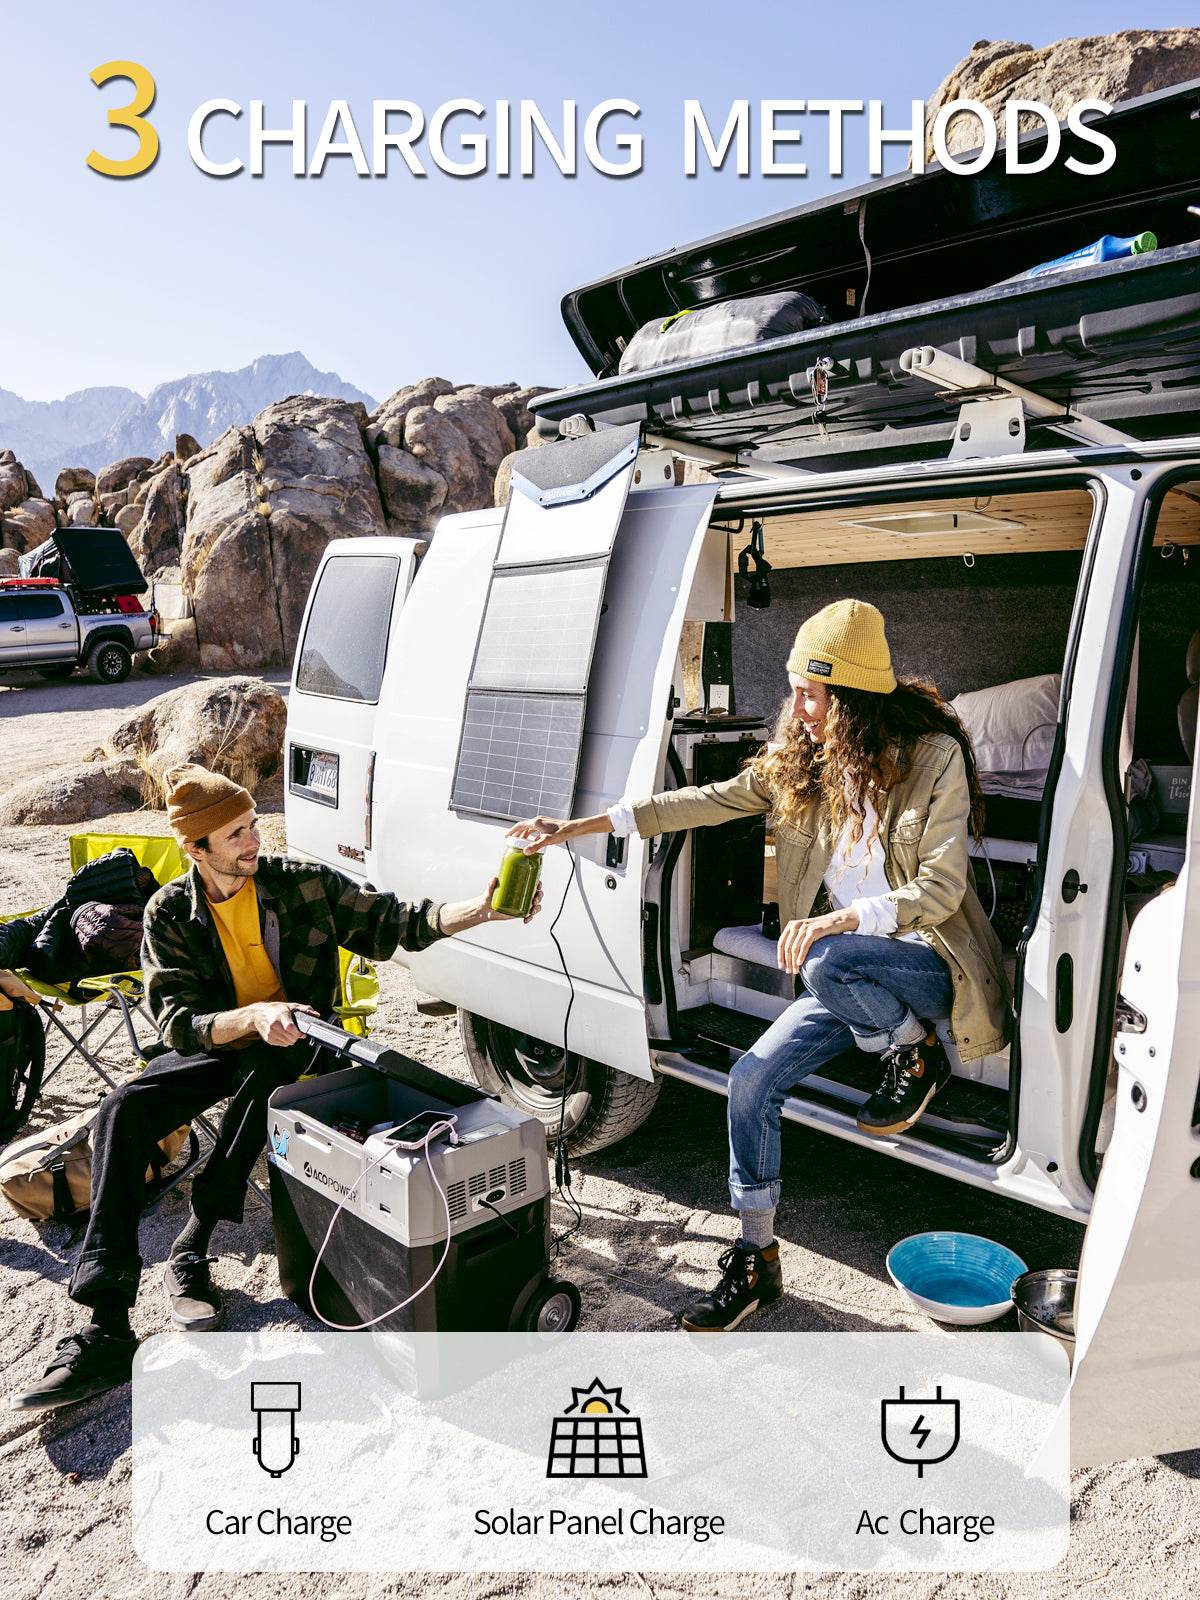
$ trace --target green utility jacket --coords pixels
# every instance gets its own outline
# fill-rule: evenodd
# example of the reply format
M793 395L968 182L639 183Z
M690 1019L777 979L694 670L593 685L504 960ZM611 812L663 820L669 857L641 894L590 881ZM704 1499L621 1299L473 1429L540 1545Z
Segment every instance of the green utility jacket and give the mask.
M968 856L970 798L962 752L952 735L925 735L916 742L910 774L876 799L885 856L885 869L898 917L897 933L918 932L948 964L954 992L950 1026L961 1060L968 1062L1004 1048L1010 996L1000 944L973 889ZM773 798L749 769L729 780L660 793L631 806L638 831L643 838L694 827L716 825L748 814L772 812ZM812 916L835 843L826 806L814 796L796 821L775 826L781 923Z

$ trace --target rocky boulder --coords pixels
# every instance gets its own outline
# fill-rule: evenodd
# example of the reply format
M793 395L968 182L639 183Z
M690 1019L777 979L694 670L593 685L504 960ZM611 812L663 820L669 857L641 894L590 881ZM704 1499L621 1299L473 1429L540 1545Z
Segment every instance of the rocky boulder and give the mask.
M0 516L32 497L40 497L40 491L31 476L17 459L13 450L0 450Z
M0 549L0 577L19 576L19 567L20 553L14 548L6 546Z
M94 493L96 482L95 474L89 469L82 467L66 467L59 472L55 482L54 497L56 504L64 510L72 496L78 493L86 493L90 495Z
M217 681L202 681L169 691L146 703L111 732L94 756L91 764L103 766L115 761L131 761L145 777L149 805L165 806L166 776L174 766L194 761L228 776L257 795L280 773L287 705L276 689L253 677L237 676Z
M29 499L3 513L3 541L6 546L21 552L29 551L42 543L52 535L57 525L54 507L49 501L42 499Z
M200 453L202 447L192 434L184 432L176 435L174 449L174 456L177 461L182 463Z
M378 407L369 420L365 437L377 463L380 490L389 528L404 532L427 532L436 515L479 508L491 503L496 475L502 461L526 442L533 420L528 408L530 399L545 389L500 385L454 386L443 378L431 377L397 391Z
M512 472L523 451L519 449L506 456L501 462L496 473L493 489L493 502L496 507L504 507L507 503L511 487ZM539 438L535 429L531 428L525 449L535 448L550 441Z
M23 824L39 825L62 825L84 822L143 808L148 781L136 761L122 757L65 768L48 776L32 778L7 789L0 799L0 826Z
M1174 28L1157 30L1132 29L1110 35L1060 40L1039 50L1026 43L980 40L947 76L926 104L926 157L933 161L932 130L937 111L953 100L966 98L977 100L999 116L1005 99L1031 99L1049 105L1061 121L1074 101L1095 96L1111 104L1200 77L1200 28ZM952 154L977 149L980 141L978 120L973 116L955 115L947 131L947 147ZM1038 119L1021 117L1022 131L1040 126Z
M147 469L153 465L151 458L133 456L113 463L103 469L95 480L96 494L101 497L118 494L125 489Z
M66 526L95 526L99 519L98 509L93 496L83 493L77 493L69 499L65 512L64 521Z
M289 663L294 650L307 593L320 556L331 539L384 533L383 506L361 434L367 417L361 404L297 395L265 409L250 427L232 429L187 464L187 517L180 562L184 586L192 599L203 666L209 670L235 671L244 667Z
M119 509L113 519L126 535L131 549L143 572L149 577L165 568L179 567L185 518L183 502L183 480L178 466L173 458L165 468L147 477L139 486L135 503Z
M22 553L40 543L54 530L56 519L53 505L43 498L37 482L17 458L11 449L0 450L0 547Z
M116 462L103 469L97 477L95 488L95 498L106 520L111 522L116 511L129 503L138 483L155 465L149 458L134 456Z

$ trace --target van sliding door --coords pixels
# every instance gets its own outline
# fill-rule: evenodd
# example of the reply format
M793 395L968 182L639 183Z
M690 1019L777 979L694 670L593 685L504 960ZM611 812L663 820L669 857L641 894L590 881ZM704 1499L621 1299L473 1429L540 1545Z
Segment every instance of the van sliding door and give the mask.
M612 430L589 439L530 451L503 517L491 512L446 519L435 536L394 634L380 710L376 797L381 883L406 895L457 900L481 893L498 868L511 822L538 813L588 814L654 786L669 726L673 672L685 607L715 497L715 486L630 492L635 471L637 430ZM530 925L489 924L409 958L418 986L475 1014L560 1045L571 995L569 1048L619 1069L650 1077L641 959L641 897L646 845L635 837L617 855L606 835L547 852L543 868L544 910ZM609 446L608 476L597 439Z
M1175 848L1184 845L1183 866L1174 884L1143 905L1133 918L1121 966L1114 1038L1107 1013L1101 1019L1108 1066L1116 1065L1115 1119L1101 1166L1081 1259L1076 1311L1076 1355L1070 1392L1072 1461L1078 1466L1200 1448L1200 793L1200 763L1193 749L1186 836L1168 836ZM1088 894L1104 894L1105 886L1093 869ZM1160 530L1165 518L1160 500L1154 508Z
M1077 1349L1071 1394L1072 1459L1076 1466L1200 1447L1200 1041L1200 804L1194 767L1185 866L1174 887L1144 906L1132 924L1124 964L1116 1049L1117 1085L1115 1126L1101 1172L1082 1257L1076 1318Z

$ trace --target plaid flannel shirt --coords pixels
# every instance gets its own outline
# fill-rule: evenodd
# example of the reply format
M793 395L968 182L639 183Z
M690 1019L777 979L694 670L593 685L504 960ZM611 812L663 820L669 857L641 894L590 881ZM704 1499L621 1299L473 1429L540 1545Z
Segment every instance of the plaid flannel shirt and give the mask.
M436 909L428 900L413 904L361 886L329 867L267 856L260 858L254 880L265 942L288 1002L309 1005L326 1017L340 998L339 946L368 959L387 959L400 947L410 951L422 949L444 936L436 929ZM164 1044L186 1056L210 1051L212 1023L217 1014L237 1008L234 984L195 866L183 877L173 880L152 896L145 913L142 964L148 1003Z

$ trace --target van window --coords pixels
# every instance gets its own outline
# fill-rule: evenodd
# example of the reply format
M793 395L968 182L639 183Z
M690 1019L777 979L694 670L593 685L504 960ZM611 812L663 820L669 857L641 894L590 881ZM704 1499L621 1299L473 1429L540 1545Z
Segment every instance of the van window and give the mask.
M0 596L0 623L9 624L17 622L20 616L18 600L13 596Z
M301 692L356 701L377 702L385 663L392 604L399 571L399 560L393 555L362 555L331 558L322 572L302 643L296 685Z

